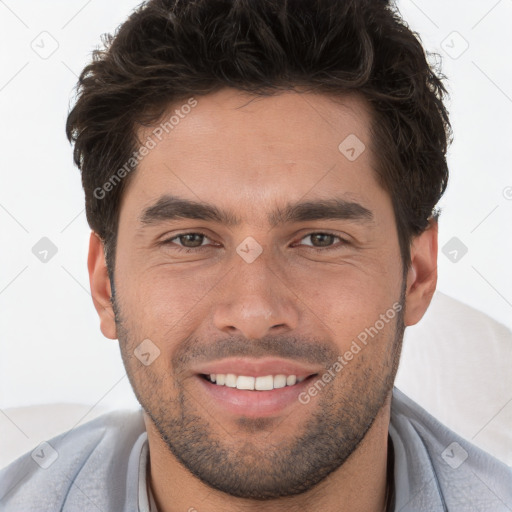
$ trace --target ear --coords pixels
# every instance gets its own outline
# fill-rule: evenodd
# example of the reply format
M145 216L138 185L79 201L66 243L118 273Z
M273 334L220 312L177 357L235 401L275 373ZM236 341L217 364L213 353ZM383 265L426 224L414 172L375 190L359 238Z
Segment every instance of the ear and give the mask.
M100 319L100 329L104 336L110 339L117 339L117 335L116 328L111 300L111 286L106 264L104 253L104 246L99 236L93 231L90 237L88 260L88 269L92 299Z
M436 288L437 280L438 227L437 220L432 218L429 222L429 225L425 231L414 238L411 244L411 264L407 275L406 298L405 316L404 321L406 326L410 326L415 324L421 320L430 303Z

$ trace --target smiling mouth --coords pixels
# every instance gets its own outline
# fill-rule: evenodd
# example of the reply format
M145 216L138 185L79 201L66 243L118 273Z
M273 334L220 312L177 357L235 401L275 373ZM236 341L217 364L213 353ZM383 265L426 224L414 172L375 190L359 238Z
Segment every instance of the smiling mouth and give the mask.
M200 374L200 377L217 386L223 386L240 390L261 391L269 391L293 386L318 375L317 373L306 376L289 375L281 374L261 376L256 377L252 376L230 374Z

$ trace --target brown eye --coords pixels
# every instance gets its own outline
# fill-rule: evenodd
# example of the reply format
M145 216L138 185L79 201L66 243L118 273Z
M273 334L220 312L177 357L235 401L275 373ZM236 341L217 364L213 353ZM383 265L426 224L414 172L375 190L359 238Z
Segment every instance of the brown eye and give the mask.
M337 235L329 233L319 232L313 232L315 233L310 233L304 236L301 240L310 239L311 243L309 244L302 244L312 247L316 249L327 248L327 249L334 248L338 246L348 242ZM336 239L337 239L343 243L334 245L333 244Z
M199 250L207 247L208 244L202 244L206 240L211 241L204 233L196 232L190 232L188 233L181 233L163 241L161 245L170 246L173 250L180 251L184 250L188 252L195 249Z
M189 233L187 234L179 235L175 238L179 239L181 244L185 247L190 248L200 247L205 237L205 236L199 233Z

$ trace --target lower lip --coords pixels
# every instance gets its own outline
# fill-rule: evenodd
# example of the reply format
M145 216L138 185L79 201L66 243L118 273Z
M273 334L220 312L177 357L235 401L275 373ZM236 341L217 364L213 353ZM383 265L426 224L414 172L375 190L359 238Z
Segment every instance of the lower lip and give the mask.
M266 391L246 390L240 390L226 386L222 386L215 384L198 375L197 378L210 399L224 411L240 416L249 417L266 417L276 415L282 412L288 407L294 404L299 404L299 396L309 384L311 379L316 376L312 375L301 382L294 385Z

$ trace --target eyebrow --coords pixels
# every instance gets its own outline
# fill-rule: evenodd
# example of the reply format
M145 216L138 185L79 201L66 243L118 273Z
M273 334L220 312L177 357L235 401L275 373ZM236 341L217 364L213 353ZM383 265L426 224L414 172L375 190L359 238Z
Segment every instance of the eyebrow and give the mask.
M358 203L339 198L331 198L305 202L289 203L282 208L277 208L268 215L269 225L273 228L283 224L321 220L348 220L368 224L374 223L374 216L372 211ZM150 225L160 222L181 219L190 219L216 222L231 227L239 226L243 220L230 211L220 209L214 205L190 200L170 195L164 195L154 204L144 209L140 217L142 225Z

